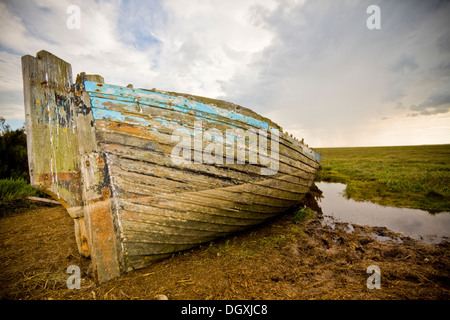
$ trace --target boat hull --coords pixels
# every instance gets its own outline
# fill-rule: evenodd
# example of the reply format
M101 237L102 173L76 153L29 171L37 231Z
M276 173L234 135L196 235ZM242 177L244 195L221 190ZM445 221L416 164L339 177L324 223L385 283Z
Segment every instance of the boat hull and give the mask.
M253 226L295 207L309 190L319 167L320 156L302 143L284 133L278 125L248 109L227 102L182 94L146 90L105 84L101 76L78 75L76 83L72 84L70 64L42 50L36 57L27 56L23 57L25 103L31 184L51 195L65 206L75 222L75 233L80 253L91 257L98 282L106 281L128 271L144 267L153 261L193 247L197 245Z

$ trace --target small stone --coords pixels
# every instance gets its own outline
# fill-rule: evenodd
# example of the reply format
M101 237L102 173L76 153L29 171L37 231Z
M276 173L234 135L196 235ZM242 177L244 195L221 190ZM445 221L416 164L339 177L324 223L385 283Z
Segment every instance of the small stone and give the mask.
M159 294L155 296L155 299L158 300L168 300L168 297L166 295L162 294Z

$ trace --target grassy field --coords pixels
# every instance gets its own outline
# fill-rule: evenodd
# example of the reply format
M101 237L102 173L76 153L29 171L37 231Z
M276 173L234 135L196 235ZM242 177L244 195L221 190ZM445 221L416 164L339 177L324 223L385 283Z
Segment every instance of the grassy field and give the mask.
M338 182L347 184L346 196L359 201L369 201L388 206L406 207L420 209L435 213L445 211L450 212L450 145L427 145L423 146L373 147L343 148L317 148L323 157L322 168L317 177L317 181Z

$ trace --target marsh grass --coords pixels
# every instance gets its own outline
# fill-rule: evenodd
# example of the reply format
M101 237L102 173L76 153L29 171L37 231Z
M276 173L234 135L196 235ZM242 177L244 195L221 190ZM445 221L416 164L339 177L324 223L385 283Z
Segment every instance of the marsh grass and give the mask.
M423 146L373 147L343 148L324 148L316 149L323 155L322 168L317 177L317 181L338 182L348 184L345 193L347 197L360 201L371 201L383 205L415 208L433 212L450 211L450 145L427 145Z
M41 197L45 196L43 193L33 188L28 182L21 178L17 179L0 179L0 217L10 214L19 212L23 209L28 209L34 205L27 200L27 196L34 196Z
M317 212L310 208L307 207L301 208L292 214L292 221L296 224L300 223L305 222L313 218L317 215Z

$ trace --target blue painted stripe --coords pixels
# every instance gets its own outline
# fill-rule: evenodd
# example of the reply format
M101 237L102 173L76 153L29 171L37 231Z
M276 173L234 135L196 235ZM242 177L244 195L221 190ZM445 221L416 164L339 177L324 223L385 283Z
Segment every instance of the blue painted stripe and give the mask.
M210 104L205 104L201 102L190 100L181 96L173 96L161 93L112 85L106 84L100 84L93 82L85 81L85 90L91 93L91 97L97 94L114 96L116 100L134 102L141 104L155 105L156 106L167 109L172 109L176 111L185 112L192 110L199 113L201 117L205 118L204 114L215 116L221 116L233 120L237 120L248 124L254 127L261 128L266 130L270 129L268 123L251 117L245 116L237 112L216 107Z

